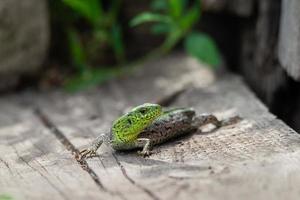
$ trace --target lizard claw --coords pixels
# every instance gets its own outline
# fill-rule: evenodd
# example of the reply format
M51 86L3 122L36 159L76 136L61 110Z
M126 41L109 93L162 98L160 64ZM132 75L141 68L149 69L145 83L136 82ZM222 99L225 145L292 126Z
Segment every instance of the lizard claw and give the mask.
M84 150L80 151L79 156L79 160L81 160L85 158L89 158L97 156L96 155L96 151L93 149L88 148L86 149L82 149Z
M136 152L138 153L138 155L145 157L143 158L148 157L154 152L148 150L144 151L140 151Z

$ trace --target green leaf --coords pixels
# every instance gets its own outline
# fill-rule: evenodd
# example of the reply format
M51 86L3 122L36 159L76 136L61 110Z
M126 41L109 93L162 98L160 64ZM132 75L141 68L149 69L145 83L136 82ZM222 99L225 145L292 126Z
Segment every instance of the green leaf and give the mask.
M84 71L86 67L86 57L79 37L76 31L72 29L70 29L69 31L68 29L68 33L69 47L70 55L72 62L72 63L77 69L80 72Z
M215 67L216 66L220 64L220 55L217 47L213 39L209 36L203 33L193 32L186 37L185 42L185 48L187 52L187 53L203 62Z
M144 12L134 17L130 22L130 26L135 26L139 25L143 23L150 22L158 22L171 23L171 21L172 21L170 17L165 15L154 13L148 12Z
M182 39L183 35L180 29L176 28L178 29L173 29L173 30L169 32L164 42L160 47L162 51L162 53L167 53L173 49L171 48L174 48L177 43Z
M167 10L168 6L167 1L165 0L153 0L151 3L151 9L155 10L156 11L160 11Z
M171 31L170 25L165 23L156 23L158 24L154 24L151 28L151 32L154 34L163 34L167 33Z
M88 21L94 25L96 25L102 17L103 12L102 7L99 0L63 0L63 1L66 5L70 7L79 14L83 17L87 19Z
M120 26L116 24L116 25L113 26L111 32L112 30L112 35L111 33L112 39L112 44L114 51L116 57L119 63L123 63L125 60L124 46L122 36L122 31Z
M184 5L184 0L168 0L169 9L169 13L172 17L174 19L179 19L181 16L183 11Z
M183 17L182 15L179 22L181 29L185 32L186 32L192 28L194 24L196 24L198 21L200 17L201 12L200 1L198 0L196 0L192 8L189 9Z

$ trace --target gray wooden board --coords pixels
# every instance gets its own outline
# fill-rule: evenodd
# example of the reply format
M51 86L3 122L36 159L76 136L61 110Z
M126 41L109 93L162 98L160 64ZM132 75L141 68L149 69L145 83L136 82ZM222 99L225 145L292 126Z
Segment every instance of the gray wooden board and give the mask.
M282 0L281 18L280 25L279 44L278 53L280 62L287 72L289 76L293 78L298 81L300 80L300 66L299 68L300 60L299 56L300 52L300 14L299 16L300 2L297 0Z
M60 91L38 94L29 92L25 92L19 96L12 96L1 99L6 103L1 105L6 111L0 119L0 136L5 140L0 148L10 151L9 155L14 155L13 147L18 147L22 154L32 158L25 164L16 161L6 154L0 158L10 159L10 166L17 166L21 169L29 164L37 167L36 160L47 162L48 177L51 181L60 172L59 176L74 177L63 180L64 184L57 183L56 187L70 198L75 199L80 199L85 195L90 195L89 199L106 197L126 199L265 199L298 199L300 192L298 185L300 181L300 136L270 113L266 108L249 90L240 78L234 75L223 73L217 76L196 61L181 54L177 54L148 64L136 71L133 75L110 81L98 88L75 94L66 94ZM33 116L27 117L15 114L21 112L28 113L31 108L39 106L43 111L72 143L79 149L83 148L100 133L108 132L112 121L130 107L146 102L155 102L183 88L187 89L177 97L173 99L171 106L193 106L199 113L208 112L213 113L221 119L237 114L243 117L242 121L234 125L228 126L215 131L209 131L209 127L204 127L203 131L183 137L154 148L155 153L148 158L141 158L134 152L115 152L105 145L98 150L99 157L88 159L89 167L94 170L103 186L102 190L98 188L76 162L74 158L69 154L63 148L48 131L42 131L41 135L37 134L37 129L45 129ZM31 169L27 171L18 171L28 184L24 185L10 181L3 191L15 193L25 191L33 200L35 195L42 194L48 195L50 189L40 186L39 181L30 181L36 172ZM44 148L46 153L41 155L32 151L27 151L23 145L32 145L31 139L46 143L39 148ZM5 125L10 123L10 127L17 127L12 137L23 138L12 145L6 139L9 135L5 129ZM26 131L32 133L31 137L25 137L22 123L27 122L36 126ZM11 175L7 169L1 167L1 176L8 180L17 175ZM21 120L8 120L10 115ZM31 188L39 187L39 191L35 193ZM40 177L35 180L44 180Z
M30 107L26 108L26 105L22 105L22 101L18 95L13 97L3 98L0 101L0 153L0 196L7 195L14 199L59 199L81 199L85 198L92 199L99 199L99 196L108 198L113 195L108 193L97 187L87 172L84 172L73 157L55 137L49 130L42 126L38 118L33 114L33 110Z

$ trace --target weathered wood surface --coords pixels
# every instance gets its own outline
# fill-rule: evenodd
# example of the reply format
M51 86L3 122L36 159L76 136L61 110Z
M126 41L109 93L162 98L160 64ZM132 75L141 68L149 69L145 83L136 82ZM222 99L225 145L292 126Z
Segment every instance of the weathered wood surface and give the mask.
M246 23L243 29L242 37L241 62L239 69L240 69L246 81L261 99L270 107L279 101L276 95L276 92L287 84L287 78L283 69L278 62L277 50L278 48L278 38L281 2L278 0L258 0L255 8L257 11L251 23Z
M82 170L73 157L57 139L41 124L39 119L33 114L33 110L29 106L22 104L22 100L15 96L11 98L2 98L0 101L1 108L0 119L0 150L1 154L0 159L0 194L7 194L16 199L81 199L85 198L90 199L96 199L99 195L99 187L97 187L86 172ZM103 193L103 197L109 197L109 196Z
M212 72L200 65L194 60L181 55L176 55L148 64L130 76L111 81L96 89L71 95L58 91L39 94L25 91L22 95L2 97L0 101L0 176L0 193L8 194L17 199L81 199L85 197L89 199L251 199L298 199L300 192L298 185L300 181L300 136L271 114L267 110L248 89L240 78L230 74L223 74L217 78ZM49 117L66 138L70 142L79 150L99 134L109 130L111 122L128 108L146 102L162 101L173 106L192 106L199 112L212 112L222 119L239 113L244 120L236 124L211 132L199 132L155 148L155 154L145 159L138 156L134 152L118 153L105 146L98 151L100 157L87 160L89 170L97 175L92 176L81 168L69 151L66 150L66 144L62 144L39 120L38 116L33 114L33 110L37 105ZM168 99L164 98L183 88L188 88L175 97ZM99 182L95 184L95 177Z
M281 19L280 31L279 44L279 58L283 67L284 67L289 75L293 78L298 81L300 80L300 50L300 17L299 12L300 6L300 2L296 0L282 0Z

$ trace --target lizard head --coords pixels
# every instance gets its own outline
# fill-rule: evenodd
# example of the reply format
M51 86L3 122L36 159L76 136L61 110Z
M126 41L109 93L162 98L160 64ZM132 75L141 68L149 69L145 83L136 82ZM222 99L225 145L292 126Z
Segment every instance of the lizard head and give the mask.
M162 114L162 108L160 105L156 104L145 103L145 104L138 106L134 108L129 112L117 119L113 124L112 129L112 133L115 139L120 142L129 142L135 140L140 132L143 130L148 126L158 117Z

